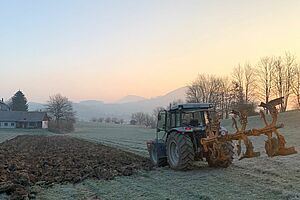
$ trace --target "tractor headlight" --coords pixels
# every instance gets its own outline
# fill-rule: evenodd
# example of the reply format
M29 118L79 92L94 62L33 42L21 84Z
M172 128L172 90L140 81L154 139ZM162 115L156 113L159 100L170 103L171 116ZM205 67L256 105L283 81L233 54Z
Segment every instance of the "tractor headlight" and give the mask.
M223 137L224 136L227 134L228 134L228 130L224 127L220 127L220 133Z

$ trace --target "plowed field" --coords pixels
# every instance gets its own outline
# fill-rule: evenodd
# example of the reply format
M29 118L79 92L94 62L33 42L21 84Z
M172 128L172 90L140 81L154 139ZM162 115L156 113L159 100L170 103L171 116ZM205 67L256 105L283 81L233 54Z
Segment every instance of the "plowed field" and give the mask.
M32 191L31 186L36 184L41 185L45 188L55 183L78 183L88 178L97 179L111 179L116 176L128 176L139 170L144 169L149 170L151 166L148 159L139 156L132 153L125 152L117 149L77 139L64 136L34 136L22 135L0 144L0 193L4 193L9 194L11 199L26 199L29 197L34 198L36 195L36 191Z

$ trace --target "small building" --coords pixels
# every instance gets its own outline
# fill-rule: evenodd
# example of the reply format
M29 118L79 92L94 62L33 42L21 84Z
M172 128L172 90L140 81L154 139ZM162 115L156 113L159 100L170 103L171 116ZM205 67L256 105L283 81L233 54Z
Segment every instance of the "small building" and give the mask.
M36 128L47 129L48 127L49 118L46 112L35 112L15 111L1 111L0 114L0 128Z

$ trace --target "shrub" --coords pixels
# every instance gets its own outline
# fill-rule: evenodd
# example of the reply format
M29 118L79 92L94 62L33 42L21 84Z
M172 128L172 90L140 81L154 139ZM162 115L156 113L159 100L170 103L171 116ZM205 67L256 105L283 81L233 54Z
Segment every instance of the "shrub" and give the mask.
M57 123L56 121L49 121L48 128L49 131L56 133L69 133L74 131L74 123L73 121L61 120Z

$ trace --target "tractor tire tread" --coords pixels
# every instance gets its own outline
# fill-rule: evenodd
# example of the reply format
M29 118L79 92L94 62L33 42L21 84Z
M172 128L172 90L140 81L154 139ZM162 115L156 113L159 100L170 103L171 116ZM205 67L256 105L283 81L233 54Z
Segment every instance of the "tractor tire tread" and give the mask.
M180 153L180 158L177 166L172 166L170 163L169 159L168 157L168 162L171 168L172 168L176 170L188 170L192 168L194 160L195 155L193 147L193 144L189 136L181 134L182 133L173 132L175 133L170 133L168 140L172 140L174 139L177 143ZM167 155L168 153L168 147L167 149Z

